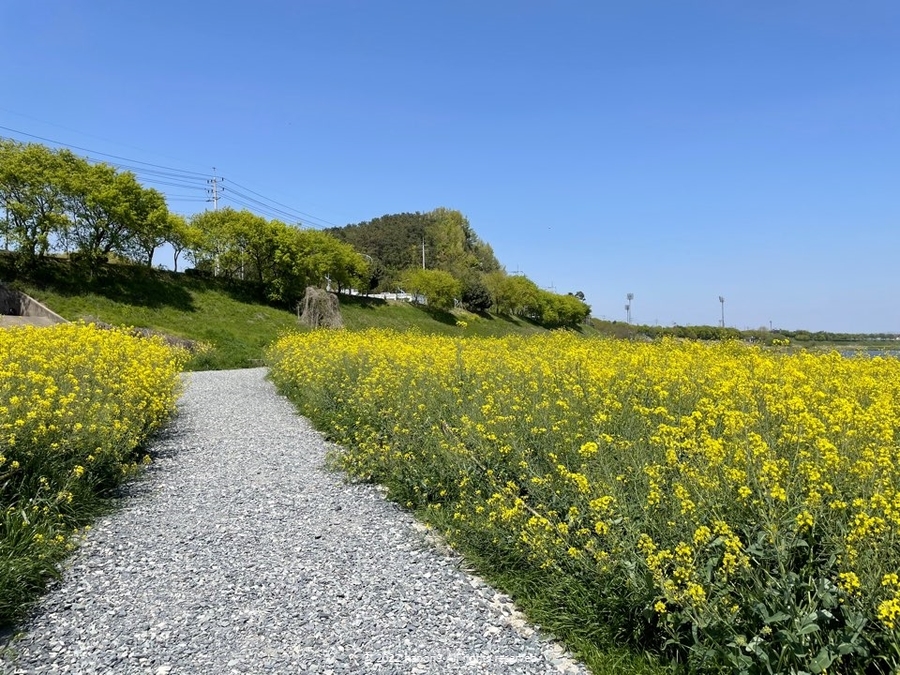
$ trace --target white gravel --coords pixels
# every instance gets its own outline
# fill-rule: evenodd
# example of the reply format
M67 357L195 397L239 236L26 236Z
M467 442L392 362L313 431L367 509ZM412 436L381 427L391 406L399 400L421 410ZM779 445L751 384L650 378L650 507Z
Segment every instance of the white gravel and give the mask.
M127 486L120 510L98 521L79 551L68 561L62 582L54 586L0 657L0 671L11 674L40 673L206 674L249 673L586 673L560 649L526 624L505 597L460 569L459 559L430 545L425 530L371 486L348 484L322 467L327 443L264 378L265 369L192 373L176 420L152 447L156 459L143 478Z

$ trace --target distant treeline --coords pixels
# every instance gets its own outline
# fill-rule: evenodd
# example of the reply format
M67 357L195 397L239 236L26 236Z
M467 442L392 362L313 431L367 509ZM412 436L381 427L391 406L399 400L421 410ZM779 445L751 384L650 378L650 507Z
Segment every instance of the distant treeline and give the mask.
M736 339L765 344L808 343L812 342L831 343L853 343L858 342L897 341L900 335L887 333L852 334L821 331L813 332L802 330L769 329L763 328L744 330L728 327L701 325L691 326L658 326L636 325L621 322L596 319L591 320L595 329L604 334L621 338L634 338L657 339L664 337L701 340L717 340Z

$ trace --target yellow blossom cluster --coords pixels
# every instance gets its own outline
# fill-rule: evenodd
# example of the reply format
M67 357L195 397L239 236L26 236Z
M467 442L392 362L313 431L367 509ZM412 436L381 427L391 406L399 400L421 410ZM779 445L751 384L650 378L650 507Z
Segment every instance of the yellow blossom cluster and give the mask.
M429 515L455 543L476 549L481 557L567 575L609 590L612 605L630 597L632 616L648 616L656 628L622 629L696 636L726 622L739 637L783 635L769 623L811 615L791 589L800 579L820 579L814 587L867 618L867 630L885 632L879 639L896 646L900 604L897 588L881 580L900 567L900 360L774 350L731 342L712 344L671 341L645 344L581 338L567 333L497 339L435 337L375 330L357 333L320 331L282 338L270 351L273 380L345 449L337 463L354 475L386 484L394 498ZM807 629L795 653L821 648L827 631ZM773 585L784 584L785 594L772 593Z
M44 456L80 457L80 462L73 463L72 474L75 478L83 476L87 466L111 457L120 462L174 411L184 356L168 347L161 340L136 338L115 330L102 330L92 325L68 324L46 329L25 327L0 330L0 472L16 461L22 466Z
M19 327L0 331L0 557L10 563L0 567L0 624L23 608L27 595L40 587L55 563L73 545L71 539L87 521L98 493L109 489L137 468L135 453L150 434L162 424L174 410L180 387L180 370L188 355L165 345L160 339L138 338L118 330L103 330L92 325L68 324L47 328Z

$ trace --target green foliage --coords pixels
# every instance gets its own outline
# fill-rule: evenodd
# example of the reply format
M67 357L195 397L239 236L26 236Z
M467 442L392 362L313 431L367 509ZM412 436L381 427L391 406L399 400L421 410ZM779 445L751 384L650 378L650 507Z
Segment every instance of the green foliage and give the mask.
M182 216L170 213L168 217L169 222L168 233L168 242L171 246L173 250L173 270L178 273L178 261L183 252L199 248L202 237L202 233L199 229L188 224L187 220Z
M65 150L54 150L38 144L23 144L0 138L0 206L11 224L5 238L21 253L20 262L27 267L53 250L69 253L75 252L91 266L113 254L134 260L140 260L151 267L154 251L169 239L171 223L164 198L155 190L143 188L132 173L119 171L107 164L94 164Z
M448 309L454 307L454 302L461 294L461 283L449 273L441 270L432 270L417 268L406 270L401 276L400 282L405 291L412 294L424 296L427 300L429 306L440 309Z
M363 284L368 266L364 258L349 245L339 241L323 231L282 226L277 239L275 257L277 274L269 294L270 299L295 302L302 297L307 286L330 286L337 290L346 289Z
M368 273L366 260L350 246L323 231L291 227L279 221L269 221L246 210L227 209L199 214L191 219L193 230L199 234L190 253L196 267L216 276L236 280L254 279L267 299L293 304L302 297L307 286L333 285L339 289L363 285Z
M587 319L590 313L590 307L573 295L562 295L542 290L538 293L538 319L543 326L550 327L577 326Z
M386 215L367 222L326 230L330 234L351 245L360 252L370 256L376 260L396 279L401 271L421 264L421 246L427 227L427 217L420 213L405 213L394 215Z
M163 242L167 223L165 202L158 192L142 188L133 173L128 172L120 173L110 166L103 164L90 164L80 159L75 165L77 169L69 174L65 183L70 220L68 234L78 251L92 263L105 257L113 251L133 258L135 248L152 260L152 251ZM141 240L136 237L140 230L144 235Z
M191 218L191 225L199 236L190 254L197 268L208 270L215 276L238 279L254 279L261 285L271 282L274 275L273 265L277 225L246 210L237 211L229 207L221 210L199 213Z
M473 312L485 312L491 307L492 303L491 295L487 287L482 280L482 275L471 274L462 281L461 302L466 309Z
M374 269L379 271L373 289L393 291L404 270L421 266L423 242L425 246L426 267L452 273L457 279L466 278L471 272L484 273L498 270L500 266L490 246L479 239L466 218L457 210L439 208L427 213L407 213L383 216L366 222L328 230L330 234L352 245L357 250L369 257Z
M494 306L498 311L523 316L533 317L539 314L540 290L534 282L524 276L518 275L509 275L501 271L496 271L486 276L485 282L491 294Z
M67 151L52 151L44 146L32 144L24 145L5 139L0 139L0 206L5 212L5 218L9 223L10 228L5 234L6 242L14 245L22 253L21 260L27 265L35 258L41 258L49 252L53 236L65 231L68 221L65 211L66 198L65 179L68 170L77 164L76 157Z

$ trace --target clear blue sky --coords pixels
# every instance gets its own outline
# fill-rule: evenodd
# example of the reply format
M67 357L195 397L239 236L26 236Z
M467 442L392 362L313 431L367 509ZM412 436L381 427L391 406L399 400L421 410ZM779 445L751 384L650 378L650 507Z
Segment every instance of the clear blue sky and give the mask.
M644 323L716 324L724 295L726 323L742 328L764 326L859 332L900 330L900 2L867 2L724 0L670 2L341 0L141 2L44 0L0 3L0 126L132 160L225 177L224 187L242 186L279 203L311 224L345 224L393 213L446 207L461 210L509 271L521 270L543 287L585 293L595 315L624 320L625 293L634 293L633 318ZM205 208L201 183L169 186L147 183L171 195L170 208L186 215Z

